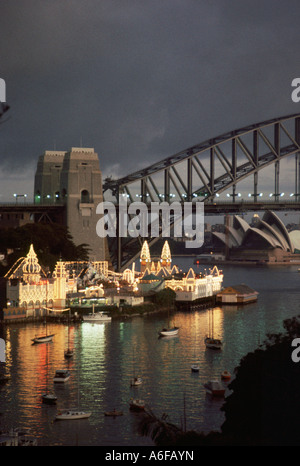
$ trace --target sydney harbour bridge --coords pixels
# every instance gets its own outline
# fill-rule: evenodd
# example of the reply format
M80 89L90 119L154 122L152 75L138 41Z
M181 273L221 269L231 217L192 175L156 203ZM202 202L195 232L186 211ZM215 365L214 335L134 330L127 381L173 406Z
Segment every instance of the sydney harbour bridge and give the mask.
M147 204L154 202L204 202L204 215L215 214L240 213L249 211L270 210L300 210L300 113L272 119L231 131L188 148L149 166L117 180L106 179L103 186L104 198L112 198L117 206L119 196L126 196L129 202L140 201ZM113 262L121 270L129 261L138 257L139 247L135 255L132 254L132 244L137 239L125 239L117 237L110 246ZM294 157L293 177L289 181L290 194L287 200L280 191L281 162L288 157ZM274 184L267 200L259 190L259 174L273 171ZM240 198L240 194L237 190L237 184L246 179L250 180L249 185L253 187L246 200ZM226 201L219 200L219 195L223 192L227 193ZM152 243L158 239L153 237ZM142 238L137 238L141 244Z
M282 210L286 211L299 210L300 204L300 113L268 120L231 131L188 148L119 179L105 178L103 185L103 197L105 201L113 202L118 210L120 196L126 197L128 203L139 202L146 204L166 202L170 204L174 202L204 202L204 215L235 213L264 210ZM143 239L142 237L132 238L122 238L117 234L115 238L108 238L111 261L116 270L121 270L138 257ZM59 223L64 206L56 202L52 204L48 203L44 205L16 204L14 208L24 211L28 209L38 214L38 221L47 219L51 222L51 216ZM287 178L286 169L281 166L286 158L292 162L292 176L288 173L289 195L284 197L280 190L280 178ZM268 178L272 175L274 180L272 190L267 199L258 187L266 183L258 177L264 178L266 173ZM246 180L250 190L247 199L241 198L237 185ZM226 200L220 200L221 193L227 194ZM158 238L147 238L150 245ZM1 205L0 214L9 207Z

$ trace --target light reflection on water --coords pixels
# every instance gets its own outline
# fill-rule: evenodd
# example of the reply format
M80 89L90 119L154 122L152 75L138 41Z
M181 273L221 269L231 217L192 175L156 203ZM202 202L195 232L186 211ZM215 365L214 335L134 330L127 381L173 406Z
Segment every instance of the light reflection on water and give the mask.
M205 349L204 338L208 332L209 311L178 312L173 316L174 323L181 328L178 337L158 338L158 330L167 324L167 314L158 314L102 324L83 323L70 326L70 347L75 350L73 358L65 360L64 355L68 339L68 327L62 324L49 324L48 331L56 335L51 343L32 345L31 340L35 335L44 331L43 324L14 324L3 329L7 352L4 372L11 377L9 382L0 388L0 428L15 426L31 426L41 445L150 445L151 439L139 437L135 429L140 416L129 412L128 403L132 396L141 397L156 415L168 414L170 422L180 425L183 421L185 410L187 428L206 432L219 429L224 419L220 407L224 401L212 399L206 395L203 385L210 378L219 378L222 371L226 369L232 372L244 355L253 350L264 340L266 333L282 331L282 320L298 314L299 286L300 274L296 273L297 268L254 268L250 269L224 267L224 286L243 282L260 292L258 303L237 309L231 306L214 309L214 333L223 339L224 347L220 353ZM77 407L79 401L80 408L92 411L92 415L88 420L68 421L54 421L57 409ZM71 374L69 381L61 385L53 384L54 370L68 368ZM47 387L55 392L58 398L57 406L42 405L41 398ZM115 419L105 417L104 412L114 408L123 410L124 416ZM134 373L143 377L143 384L137 388L130 388L130 379ZM192 373L190 367L196 361L200 366L200 373Z

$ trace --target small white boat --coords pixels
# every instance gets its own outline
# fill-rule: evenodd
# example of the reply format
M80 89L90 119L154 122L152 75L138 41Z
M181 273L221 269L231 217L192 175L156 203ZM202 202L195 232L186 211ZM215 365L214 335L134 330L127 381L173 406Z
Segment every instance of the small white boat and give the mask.
M206 337L204 340L205 346L208 348L212 349L221 350L222 348L222 341L219 339L212 338L210 337Z
M158 332L160 336L172 336L178 334L179 328L180 327L174 327L172 328L164 328L160 331Z
M204 384L204 386L206 390L207 393L213 396L219 397L223 397L225 393L225 389L221 383L217 380L213 380Z
M109 316L106 314L102 312L91 313L93 314L84 315L83 318L84 322L107 322L111 321L111 316Z
M42 402L46 404L52 404L50 405L56 404L57 398L54 394L50 393L47 393L42 395Z
M33 343L42 343L52 341L54 334L46 335L48 334L44 335L36 336L36 337L32 339Z
M138 412L146 410L145 409L145 405L144 400L138 399L131 399L129 405L129 409L132 411Z
M131 379L130 384L132 386L137 386L142 384L142 378L140 377L135 377Z
M88 418L91 416L91 412L87 412L73 409L69 410L68 410L61 412L59 411L56 416L56 420L68 420L83 419Z
M64 370L64 369L62 370L56 370L55 377L54 375L53 382L56 383L63 383L70 379L70 373L68 370Z

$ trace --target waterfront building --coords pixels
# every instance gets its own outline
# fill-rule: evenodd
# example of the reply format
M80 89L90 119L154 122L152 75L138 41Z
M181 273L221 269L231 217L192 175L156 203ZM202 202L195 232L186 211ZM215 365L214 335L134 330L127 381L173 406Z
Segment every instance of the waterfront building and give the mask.
M144 267L138 280L138 289L144 293L156 291L166 288L170 288L176 292L176 300L185 302L194 301L198 299L215 296L222 288L223 280L223 273L215 266L207 272L203 274L196 274L194 270L190 268L187 274L181 273L176 265L171 268L172 261L170 248L167 240L163 246L160 260L155 262L151 258L149 248L145 240L141 252L141 263Z
M255 302L257 302L258 292L244 284L239 285L234 285L226 288L217 294L216 298L217 302L224 304L245 304Z
M176 301L185 302L191 302L199 299L211 297L217 294L222 289L223 279L223 273L215 266L204 274L196 274L194 270L190 268L187 274L185 274L180 278L173 277L165 280L165 286L172 289L176 292Z

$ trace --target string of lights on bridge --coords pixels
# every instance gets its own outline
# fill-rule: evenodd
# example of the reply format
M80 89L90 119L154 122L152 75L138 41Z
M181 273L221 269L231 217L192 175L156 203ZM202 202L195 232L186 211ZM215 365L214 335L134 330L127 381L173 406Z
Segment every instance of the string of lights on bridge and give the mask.
M261 198L265 196L277 199L285 197L295 198L295 200L298 200L300 193L291 193L289 194L284 192L276 193L267 193L265 194L261 192L255 194L255 193L242 194L240 191L236 193L224 193L226 198L238 198L242 200L244 196L250 198L248 199L255 198ZM14 194L15 201L17 204L19 199L23 199L24 204L28 202L28 194ZM202 199L208 195L205 193L201 195L194 193L192 197ZM176 194L170 192L169 197L171 199L176 199ZM136 198L141 198L144 196L140 194L136 194ZM159 194L159 197L163 200L165 196L164 194ZM187 199L187 194L183 192L182 197ZM220 198L221 194L217 193L215 195L216 198ZM130 198L129 194L124 193L123 196ZM50 195L47 196L47 202L51 199ZM145 197L149 197L149 193L147 193Z

